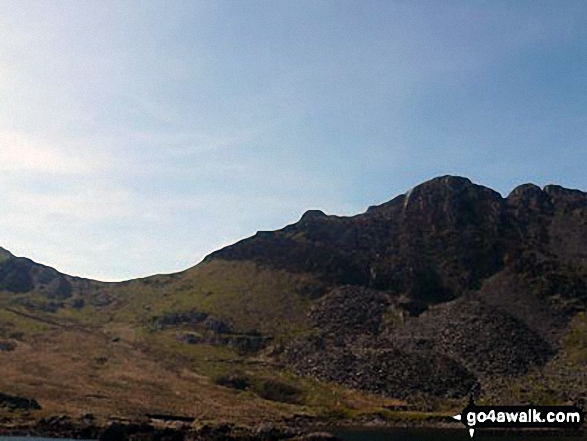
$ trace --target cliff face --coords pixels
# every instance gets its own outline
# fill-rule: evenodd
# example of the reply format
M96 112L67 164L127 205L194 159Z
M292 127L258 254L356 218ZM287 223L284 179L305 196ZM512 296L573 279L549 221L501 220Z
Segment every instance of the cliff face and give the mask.
M554 264L575 263L583 265L585 261L587 193L549 185L543 190L531 184L519 186L506 198L487 188L473 183L465 178L446 176L426 182L387 203L369 208L366 213L351 217L328 216L316 211L306 212L299 222L276 232L263 232L211 254L207 259L251 260L265 266L295 272L307 272L319 275L329 287L347 284L362 286L402 295L429 305L459 297L466 293L480 289L482 282L508 267L540 264L527 261L540 255Z
M285 348L283 358L299 372L361 388L374 389L392 396L406 396L417 393L451 396L463 394L477 382L492 383L498 378L520 377L545 366L563 352L563 340L573 317L585 310L587 303L587 193L551 185L543 189L531 184L520 185L505 198L496 192L464 178L445 176L424 183L386 203L369 208L366 213L350 217L328 216L320 212L308 212L295 224L274 232L264 232L212 254L208 259L251 260L264 267L314 274L322 281L320 297L308 315L312 318L313 335L299 339Z

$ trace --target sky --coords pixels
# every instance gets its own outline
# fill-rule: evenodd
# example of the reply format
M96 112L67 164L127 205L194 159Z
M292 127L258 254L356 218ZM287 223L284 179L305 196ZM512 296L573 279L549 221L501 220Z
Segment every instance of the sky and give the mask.
M587 1L499 0L423 1L271 0L162 1L150 0L0 0L0 245L17 255L25 256L69 274L113 281L183 270L198 263L206 254L262 230L274 230L297 221L307 209L320 209L329 214L352 215L391 198L432 177L449 174L462 175L507 195L515 186L529 181L542 186L551 183L587 190Z

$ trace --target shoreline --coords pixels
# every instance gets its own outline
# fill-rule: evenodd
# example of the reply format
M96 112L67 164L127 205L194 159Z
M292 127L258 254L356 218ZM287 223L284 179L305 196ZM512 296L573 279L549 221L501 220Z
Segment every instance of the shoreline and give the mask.
M73 419L66 415L37 419L25 420L21 418L4 418L0 423L0 436L31 436L52 438L88 439L113 441L130 439L151 440L182 440L209 441L224 440L245 441L270 440L315 441L338 440L332 433L343 430L376 430L418 428L447 430L459 428L459 424L449 424L445 416L427 416L418 422L407 419L384 419L377 415L367 417L339 420L302 416L280 421L264 421L257 424L239 425L232 423L210 423L199 426L193 424L178 422L155 422L151 420L108 421L100 423L91 420Z
M334 419L304 416L278 421L266 421L248 425L240 425L225 422L211 423L200 425L182 422L163 423L150 420L107 421L100 423L87 419L73 419L66 415L38 419L4 418L0 421L0 436L30 436L46 438L60 438L113 441L135 440L139 441L180 441L184 440L201 441L277 441L281 440L300 441L341 441L334 434L346 431L375 431L420 429L447 432L464 430L463 425L444 414L415 414L411 412L398 412L393 416L384 418L380 415L365 415L357 418L343 419ZM538 432L569 435L563 431L548 429L522 430L491 430L497 434ZM583 435L584 433L575 431L574 435Z

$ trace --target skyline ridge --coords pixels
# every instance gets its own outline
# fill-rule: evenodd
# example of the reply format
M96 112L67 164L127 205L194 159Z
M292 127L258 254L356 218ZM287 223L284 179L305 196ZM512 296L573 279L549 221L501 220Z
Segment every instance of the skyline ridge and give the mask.
M510 190L506 196L495 190L482 184L474 182L470 179L464 176L452 175L440 175L420 183L403 193L397 194L387 201L377 205L371 205L364 211L347 215L328 214L318 209L308 209L304 211L297 221L287 224L276 230L257 230L256 234L277 231L297 224L304 221L311 220L321 217L351 218L363 215L392 203L400 198L408 198L410 194L414 189L435 184L442 185L446 185L451 182L456 182L478 187L489 190L499 195L499 197L505 200L515 195L515 192L522 189L536 187L542 192L548 193L547 188L561 189L570 192L578 192L587 197L587 192L579 189L567 188L557 184L546 184L542 188L535 184L531 183L526 183L520 184ZM47 267L56 270L60 273L69 277L107 283L122 283L162 275L171 275L181 273L188 270L210 258L210 256L226 248L247 240L253 236L248 236L243 238L237 239L223 247L213 251L205 256L201 260L186 268L170 272L157 272L139 277L120 280L103 280L71 274L60 270L48 262L41 263L32 259L27 256L14 255L11 251L5 248L0 243L0 254L4 256L6 252L9 257L21 258L29 260L35 264Z

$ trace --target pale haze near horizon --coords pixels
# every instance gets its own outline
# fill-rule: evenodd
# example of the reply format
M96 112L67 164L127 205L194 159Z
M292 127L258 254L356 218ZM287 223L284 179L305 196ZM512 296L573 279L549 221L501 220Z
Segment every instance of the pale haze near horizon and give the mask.
M449 174L464 176L506 194L517 185L531 181L541 186L551 183L586 190L587 72L587 3L580 1L288 1L51 1L2 0L0 8L0 246L73 275L109 280L119 280L187 269L214 250L262 230L276 229L296 221L307 209L320 209L330 214L354 214L385 201L434 176Z

